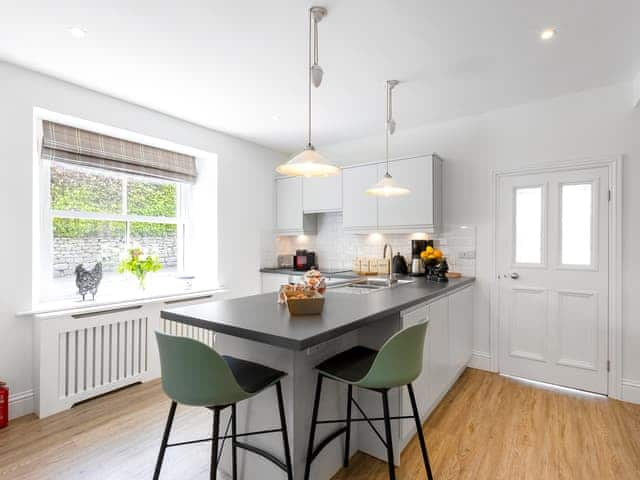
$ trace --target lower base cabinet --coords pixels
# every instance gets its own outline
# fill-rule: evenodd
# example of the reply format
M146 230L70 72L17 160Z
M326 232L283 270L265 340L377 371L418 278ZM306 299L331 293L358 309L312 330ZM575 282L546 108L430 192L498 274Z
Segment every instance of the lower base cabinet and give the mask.
M403 329L425 320L429 321L425 343L422 375L413 383L418 409L423 422L448 391L471 359L472 349L473 317L473 287L470 285L434 302L416 307L402 313ZM401 420L402 448L415 434L415 424L413 420ZM402 389L402 415L412 415L411 405L407 391Z
M266 273L261 273L261 293L265 293L276 292L280 290L281 285L289 283L289 275L284 274Z

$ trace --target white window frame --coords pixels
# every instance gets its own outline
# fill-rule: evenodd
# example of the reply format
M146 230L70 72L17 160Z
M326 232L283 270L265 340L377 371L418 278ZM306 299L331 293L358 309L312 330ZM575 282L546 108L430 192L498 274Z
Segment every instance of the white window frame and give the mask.
M39 300L42 301L43 293L51 290L53 261L53 218L61 218L125 222L126 227L125 240L126 245L132 245L130 235L130 222L138 222L176 225L177 240L177 270L182 273L185 269L186 245L186 237L190 229L191 186L185 183L165 180L113 171L106 169L87 167L79 167L61 162L53 162L49 160L42 160L40 170L40 265ZM64 168L93 171L114 178L119 178L123 181L122 196L122 214L51 210L50 192L51 170L52 163L56 163ZM176 184L176 217L161 217L127 214L127 179L135 179L149 183ZM127 296L123 291L123 297Z

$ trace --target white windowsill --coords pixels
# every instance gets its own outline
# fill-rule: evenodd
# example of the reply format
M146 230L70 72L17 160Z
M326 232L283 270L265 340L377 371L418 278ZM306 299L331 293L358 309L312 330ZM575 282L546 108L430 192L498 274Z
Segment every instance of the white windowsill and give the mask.
M223 293L227 291L223 286L213 286L203 287L195 287L190 290L167 292L166 291L135 296L127 298L104 298L96 301L90 300L85 301L75 300L67 300L43 303L35 306L32 310L17 313L16 316L36 316L39 318L45 318L66 315L90 313L100 311L107 311L135 305L140 305L158 302L165 302L177 300L186 300L211 295Z

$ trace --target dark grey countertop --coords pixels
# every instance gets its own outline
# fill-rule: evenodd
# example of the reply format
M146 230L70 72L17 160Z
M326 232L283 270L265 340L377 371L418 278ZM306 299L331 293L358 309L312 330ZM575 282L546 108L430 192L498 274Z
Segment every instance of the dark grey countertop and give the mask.
M415 282L410 284L400 284L388 289L381 289L367 294L359 295L333 292L329 289L326 293L324 309L320 315L304 316L290 316L286 305L277 303L277 292L167 309L161 312L162 318L179 322L222 333L294 350L302 350L325 342L378 320L397 314L401 311L418 304L434 300L475 281L473 277L453 279L446 283L431 282L422 277L417 277Z

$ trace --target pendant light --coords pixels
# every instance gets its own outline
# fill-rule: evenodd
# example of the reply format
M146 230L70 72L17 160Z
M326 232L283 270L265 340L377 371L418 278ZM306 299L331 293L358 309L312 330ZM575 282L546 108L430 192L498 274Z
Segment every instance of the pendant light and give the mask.
M397 183L392 177L389 172L389 137L396 131L396 124L392 114L392 90L400 83L396 80L388 80L386 83L386 113L385 136L385 146L386 172L382 179L372 187L365 191L369 195L387 197L403 196L411 193L410 190L397 184Z
M312 110L312 86L319 87L323 78L324 72L318 61L318 23L327 15L327 10L323 7L312 7L309 11L309 54L308 87L308 143L305 149L284 164L277 166L276 171L281 174L290 176L323 177L333 175L337 175L340 171L338 167L330 164L323 156L316 152L311 140Z

